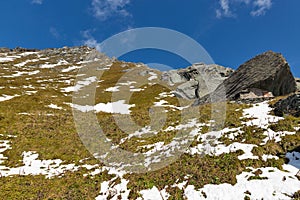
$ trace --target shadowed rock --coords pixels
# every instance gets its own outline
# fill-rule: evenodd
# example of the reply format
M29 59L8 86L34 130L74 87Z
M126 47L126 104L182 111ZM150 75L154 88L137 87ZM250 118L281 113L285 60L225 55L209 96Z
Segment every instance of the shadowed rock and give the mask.
M284 114L288 114L292 115L296 117L299 117L300 115L300 94L294 94L284 99L278 101L274 106L274 114L278 116L283 116Z

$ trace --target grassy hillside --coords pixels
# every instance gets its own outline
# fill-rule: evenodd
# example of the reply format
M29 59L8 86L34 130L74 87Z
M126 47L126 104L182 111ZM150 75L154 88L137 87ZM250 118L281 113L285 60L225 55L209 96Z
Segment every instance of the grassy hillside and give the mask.
M235 196L250 199L271 197L275 199L299 197L300 184L295 175L298 170L295 166L299 161L297 157L300 144L299 118L288 116L281 118L273 116L268 102L252 105L238 104L230 101L220 106L226 107L225 118L217 114L220 118L211 119L211 112L218 112L217 105L206 105L190 108L184 106L190 103L177 98L171 92L174 87L162 85L159 79L160 72L149 69L144 65L108 60L107 66L102 66L97 75L98 80L89 79L78 88L79 83L76 79L80 68L88 63L80 61L82 52L62 55L64 50L52 56L41 52L32 54L18 53L0 54L0 199L136 199L140 198L185 199L214 198L214 193L208 188L213 188L217 191L226 186L230 192L238 188L242 191ZM172 142L180 131L193 133L191 141L185 151L169 165L146 173L133 173L121 171L105 165L97 159L87 150L77 132L73 117L72 108L76 110L76 105L72 104L72 93L83 89L90 84L96 84L95 103L105 105L120 100L131 92L130 100L125 105L132 105L129 109L130 115L99 110L96 115L100 126L108 139L123 150L148 155L167 145L172 146ZM115 120L116 116L123 117L128 115L137 127L127 127L131 132L122 130ZM272 187L274 191L266 190L262 192L252 185L259 184L267 188ZM147 71L143 76L138 77L139 73ZM212 127L222 127L218 131ZM238 185L244 181L245 186ZM2 59L10 57L9 61ZM156 110L164 108L163 112ZM290 161L285 157L291 156ZM94 109L87 112L94 113ZM139 127L146 127L143 131Z

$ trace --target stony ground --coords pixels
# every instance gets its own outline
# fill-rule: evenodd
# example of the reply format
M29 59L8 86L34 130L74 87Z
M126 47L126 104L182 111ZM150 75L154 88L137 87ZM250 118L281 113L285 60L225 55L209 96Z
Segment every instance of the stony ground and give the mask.
M87 60L93 50L86 48L65 48L38 52L14 52L0 53L0 199L176 199L292 199L300 198L300 182L296 175L300 168L300 155L299 151L300 141L300 118L288 116L281 118L273 116L271 106L276 100L249 105L230 102L220 105L204 105L190 109L189 103L176 98L172 93L173 86L167 86L159 81L160 72L152 70L141 64L126 63L102 57L102 65L97 67L97 59ZM128 168L108 165L101 162L84 146L73 118L74 112L83 116L90 113L95 115L108 140L119 148L141 155L146 159L140 166L157 170L144 173L128 172ZM156 167L158 163L171 156L178 147L184 143L188 144L180 154L166 166ZM95 105L83 104L89 97L90 85L95 88ZM116 118L125 120L124 116L130 116L134 126L122 126L116 122ZM91 74L84 69L92 63L97 74ZM179 133L188 133L188 140ZM73 96L82 97L80 101ZM220 114L226 107L226 113ZM87 95L81 96L83 90Z

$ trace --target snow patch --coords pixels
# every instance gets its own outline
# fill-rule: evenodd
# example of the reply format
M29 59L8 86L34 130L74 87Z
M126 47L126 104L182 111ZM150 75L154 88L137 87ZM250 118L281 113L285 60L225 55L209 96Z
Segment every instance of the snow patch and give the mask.
M266 144L269 140L275 140L275 142L279 142L281 141L281 137L285 136L286 135L292 135L296 133L296 132L281 131L277 132L274 131L268 128L267 131L266 131L262 134L268 136L262 140L264 141L260 144L262 145Z
M78 81L76 85L74 86L72 86L64 88L61 89L62 92L77 92L82 88L91 84L92 83L97 81L97 77L96 76L92 76L92 77L87 78L84 80Z
M2 94L4 95L0 96L0 102L10 100L14 98L15 97L17 97L21 95L16 95L10 96L12 95L8 95Z
M151 187L153 188L147 190L143 190L139 192L142 196L142 199L145 200L167 200L170 196L166 191L165 189L161 191L159 191L157 187L153 186L155 187Z
M159 102L154 102L154 106L163 107L168 107L173 108L178 110L182 110L187 108L190 106L180 107L172 105L168 105L168 102L164 100L160 100Z
M280 117L269 115L269 112L273 109L269 106L268 102L263 102L255 105L252 106L254 107L248 108L243 110L243 118L255 118L251 120L243 123L244 124L248 126L254 126L254 125L259 127L265 129L269 126L270 123L274 123L279 121L280 120L284 118Z
M191 200L200 199L223 199L227 200L236 199L244 199L245 196L249 196L251 200L252 199L291 199L286 195L293 195L300 187L300 183L295 176L298 170L298 169L289 165L284 165L283 168L289 172L281 171L276 168L269 167L265 168L259 168L262 172L261 177L265 177L268 179L260 180L248 180L249 177L254 176L254 172L259 169L248 168L252 170L251 172L244 172L236 176L237 180L237 184L233 185L225 183L224 184L216 185L209 184L205 186L199 190L195 190L195 187L192 185L187 186L184 190L184 194L187 199ZM252 194L250 195L245 195L246 190ZM204 194L208 197L205 198L203 194Z
M59 109L60 110L64 108L58 106L54 104L51 104L47 106L50 108L55 109Z
M153 72L149 72L149 75L152 75L147 79L150 81L158 78L157 74Z
M114 86L116 87L111 87L106 89L105 91L108 92L116 92L120 91L119 88L119 86Z
M57 66L70 64L68 62L64 60L60 60L58 63L54 64L48 63L40 65L40 68L44 69L55 68Z
M20 167L11 168L3 166L0 166L0 173L2 177L4 177L16 175L45 175L47 179L48 178L52 178L52 177L61 175L66 171L76 171L80 167L76 167L75 164L61 165L62 161L62 160L58 159L52 160L38 160L38 154L34 152L28 152L23 152L23 163L24 165ZM9 147L7 141L0 141L1 143L6 145L3 151L0 150L0 153L10 148ZM0 163L1 165L1 157L3 160L3 156L4 155L0 154Z
M82 67L80 66L71 66L67 68L62 70L63 73L69 72L75 70L75 69L79 69Z
M129 104L125 104L125 100L120 100L116 102L102 103L100 103L93 106L88 105L84 105L70 104L71 106L72 107L82 112L88 112L92 111L99 112L113 113L126 114L130 114L130 108L135 106L134 104L130 105Z

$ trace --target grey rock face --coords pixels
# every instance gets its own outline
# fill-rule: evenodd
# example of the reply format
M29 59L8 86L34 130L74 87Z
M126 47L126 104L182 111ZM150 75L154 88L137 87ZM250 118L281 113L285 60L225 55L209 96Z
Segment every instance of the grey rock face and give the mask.
M198 81L194 80L190 80L190 81L184 83L178 86L176 90L175 95L182 98L193 99L197 98L197 95Z
M300 116L300 94L294 94L284 99L278 101L274 106L274 111L275 115L279 116L283 116L285 114L289 114L298 117Z
M173 70L166 72L162 74L162 79L163 81L167 81L170 85L172 85L185 82L188 81L185 78L180 75L179 75L177 70Z
M228 68L213 64L211 65L206 65L202 63L197 63L185 69L173 70L166 72L162 75L162 80L167 81L171 85L178 85L174 95L188 99L195 99L203 96L213 91L235 70Z
M289 94L296 91L296 83L289 66L286 60L281 54L269 51L257 56L243 64L233 73L220 85L217 88L214 92L210 94L216 100L222 97L225 90L225 98L231 100L235 100L240 98L242 93L246 90L252 89L253 88L268 92L275 96L279 96ZM208 102L210 97L206 96L199 100L196 104Z

